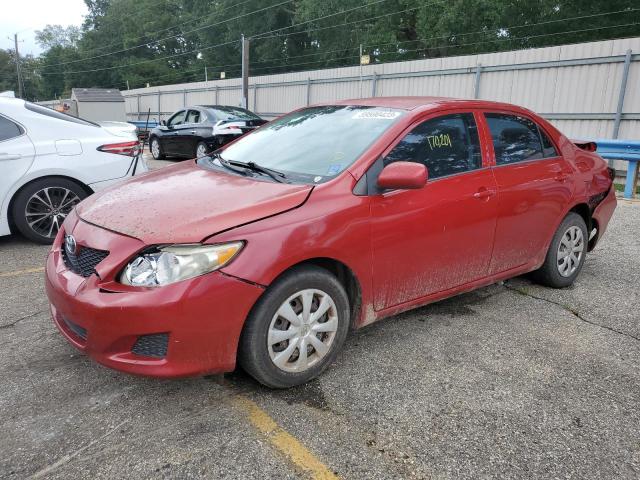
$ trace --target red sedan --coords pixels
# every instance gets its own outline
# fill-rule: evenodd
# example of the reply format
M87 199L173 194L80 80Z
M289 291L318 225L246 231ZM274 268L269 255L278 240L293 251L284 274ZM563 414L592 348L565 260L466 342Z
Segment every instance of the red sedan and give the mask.
M279 388L300 384L320 374L334 360L350 329L362 327L390 315L529 272L541 283L558 289L572 284L580 273L587 254L602 237L616 205L611 172L590 144L576 145L532 111L504 103L439 98L411 97L356 100L308 107L283 116L209 156L146 174L87 198L67 218L47 259L46 286L54 321L67 340L103 365L131 373L167 377L227 372L239 364L262 384Z

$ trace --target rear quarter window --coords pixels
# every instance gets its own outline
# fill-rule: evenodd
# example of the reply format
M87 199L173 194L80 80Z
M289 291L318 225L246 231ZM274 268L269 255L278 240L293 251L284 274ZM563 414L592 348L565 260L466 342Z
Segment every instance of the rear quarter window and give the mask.
M19 125L12 121L7 118L0 115L0 141L4 141L21 136L25 132Z
M557 157L559 155L554 145L550 139L544 131L538 126L543 148L543 154L545 158Z

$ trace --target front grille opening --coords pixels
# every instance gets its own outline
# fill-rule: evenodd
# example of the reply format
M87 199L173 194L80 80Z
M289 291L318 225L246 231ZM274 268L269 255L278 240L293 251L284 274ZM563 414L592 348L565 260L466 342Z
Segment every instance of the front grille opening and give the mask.
M168 332L159 334L143 335L138 337L131 351L135 354L140 356L156 358L165 358L167 353L169 336Z
M81 326L77 324L76 324L65 317L63 316L63 320L68 329L72 332L78 337L83 340L87 340L87 330Z
M73 272L86 278L95 273L95 267L110 254L108 251L100 250L87 247L79 247L79 252L75 254L68 253L63 245L61 249L63 260L66 266Z

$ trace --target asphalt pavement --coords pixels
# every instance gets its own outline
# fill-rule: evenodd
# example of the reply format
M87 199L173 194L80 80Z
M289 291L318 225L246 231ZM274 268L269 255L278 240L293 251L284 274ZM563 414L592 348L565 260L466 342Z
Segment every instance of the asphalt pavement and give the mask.
M575 286L561 291L540 287L521 277L390 318L352 334L334 365L316 381L284 392L263 388L240 371L223 376L168 381L129 376L99 366L72 348L59 334L50 319L41 270L48 249L15 236L0 238L0 430L2 436L0 478L239 478L447 479L452 478L639 478L640 472L640 204L621 201L603 242L590 255Z

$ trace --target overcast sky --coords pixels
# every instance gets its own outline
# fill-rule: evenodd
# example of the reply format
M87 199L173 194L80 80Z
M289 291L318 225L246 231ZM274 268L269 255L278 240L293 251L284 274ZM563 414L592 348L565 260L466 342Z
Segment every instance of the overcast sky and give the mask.
M73 25L81 25L87 12L86 6L83 0L2 0L0 7L0 49L13 48L13 34L17 32L20 42L18 47L22 55L31 54L38 55L42 51L35 41L35 30L40 30L48 24L59 24L64 26Z

